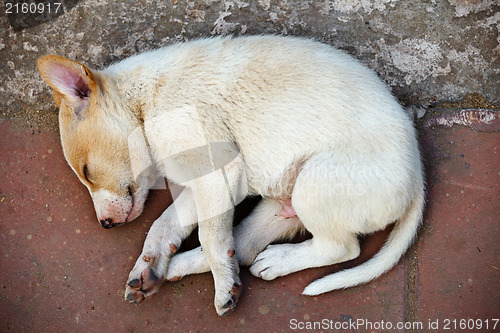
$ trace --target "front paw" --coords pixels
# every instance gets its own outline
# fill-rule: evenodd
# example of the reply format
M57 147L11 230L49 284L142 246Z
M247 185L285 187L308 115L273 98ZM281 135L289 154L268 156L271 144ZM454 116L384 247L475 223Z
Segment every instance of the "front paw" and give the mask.
M146 299L150 297L158 291L165 279L169 259L177 250L177 246L173 244L169 244L169 246L160 246L159 251L149 251L141 254L134 267L130 273L126 287L125 295L125 299L138 305Z
M238 278L238 282L234 282L233 286L228 290L230 291L224 290L216 290L215 301L215 305L216 311L219 316L224 316L230 313L235 309L237 301L238 301L241 294L243 288L241 283Z
M232 312L235 308L243 289L241 281L239 277L239 265L234 255L236 251L231 250L227 252L229 261L225 265L211 270L214 276L215 288L215 298L214 303L216 311L219 316L224 316ZM225 266L225 270L220 268Z
M142 256L138 260L134 268L129 275L129 277L126 288L125 296L127 300L136 304L142 303L145 299L150 297L157 292L164 280L163 275L159 273L150 257L146 256Z

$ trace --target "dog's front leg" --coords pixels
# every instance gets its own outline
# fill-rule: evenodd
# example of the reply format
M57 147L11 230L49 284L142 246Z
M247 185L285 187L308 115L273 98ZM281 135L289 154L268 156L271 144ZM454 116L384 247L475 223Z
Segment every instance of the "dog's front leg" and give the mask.
M192 232L196 225L197 220L195 203L191 191L186 188L180 194L161 216L154 222L146 238L142 252L130 274L127 283L125 295L126 299L136 304L140 303L157 292L163 281L166 274L168 262L180 246L182 241Z
M215 298L214 303L217 313L222 316L231 312L235 307L242 290L242 286L239 277L239 266L235 254L235 250L232 232L232 226L233 210L232 210L213 218L199 223L199 235L201 246L212 272L215 286Z
M215 287L215 298L214 303L217 313L222 316L232 312L241 293L242 287L239 277L239 268L236 256L232 229L236 192L241 191L240 167L238 161L234 162L223 170L219 170L192 182L192 188L195 201L199 224L199 238L202 249L213 275Z

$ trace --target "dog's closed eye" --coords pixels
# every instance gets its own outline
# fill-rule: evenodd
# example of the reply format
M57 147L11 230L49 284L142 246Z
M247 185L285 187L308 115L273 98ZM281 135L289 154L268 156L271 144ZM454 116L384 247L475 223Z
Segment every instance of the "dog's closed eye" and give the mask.
M87 165L84 165L83 170L83 172L82 172L84 176L85 180L91 184L93 183L89 180L88 172L88 168Z

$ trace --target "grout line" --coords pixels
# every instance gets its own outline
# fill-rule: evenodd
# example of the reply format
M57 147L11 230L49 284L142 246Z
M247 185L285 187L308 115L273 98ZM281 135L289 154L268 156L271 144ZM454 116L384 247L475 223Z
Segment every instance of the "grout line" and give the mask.
M417 321L416 314L416 276L418 267L417 266L418 261L417 252L417 243L415 242L411 247L408 252L407 280L407 293L405 310L405 321L408 322L414 323ZM416 331L412 328L405 330L409 333L413 333Z

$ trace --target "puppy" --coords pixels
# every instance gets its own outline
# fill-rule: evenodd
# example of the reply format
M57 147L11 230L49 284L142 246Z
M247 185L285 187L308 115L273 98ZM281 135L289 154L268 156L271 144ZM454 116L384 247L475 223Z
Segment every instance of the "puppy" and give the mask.
M301 38L269 36L203 39L170 46L131 57L100 71L90 69L79 63L54 55L41 57L37 64L45 81L52 87L55 101L59 108L60 133L65 157L73 170L88 189L94 202L97 217L103 227L108 228L131 221L141 214L148 193L158 177L166 178L172 186L181 185L173 203L153 224L145 242L143 251L129 275L125 298L137 304L154 294L165 280L176 280L186 275L212 271L215 285L215 309L220 316L233 310L242 290L238 264L249 265L252 275L269 280L308 268L330 265L356 258L360 252L357 235L372 233L396 221L394 229L378 254L362 265L327 276L310 284L302 294L315 295L368 282L384 273L397 263L416 235L424 206L424 182L416 135L412 122L380 79L370 70L346 54L327 45ZM263 196L253 212L233 230L233 207L246 196ZM176 255L176 250L197 225L199 229L200 248ZM306 228L313 237L301 243L268 245L278 240L288 239Z

